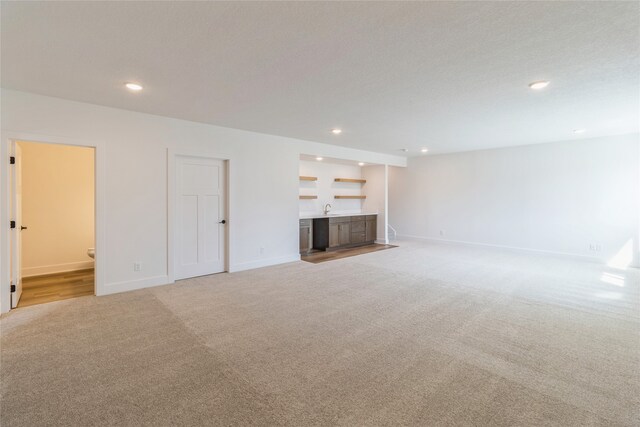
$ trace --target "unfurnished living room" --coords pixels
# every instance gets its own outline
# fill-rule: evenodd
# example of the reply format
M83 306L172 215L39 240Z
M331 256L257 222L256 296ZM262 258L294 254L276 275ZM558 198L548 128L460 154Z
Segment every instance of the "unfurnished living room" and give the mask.
M425 1L421 2L9 1L0 0L1 88L0 137L0 426L640 426L640 3L636 1Z

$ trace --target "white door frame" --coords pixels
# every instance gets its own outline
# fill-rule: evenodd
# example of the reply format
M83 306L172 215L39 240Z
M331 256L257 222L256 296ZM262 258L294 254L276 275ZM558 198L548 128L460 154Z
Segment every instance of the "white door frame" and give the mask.
M167 151L167 168L168 174L167 178L168 198L168 208L167 217L168 221L167 248L167 275L170 283L175 282L175 268L176 256L175 252L177 248L175 244L177 240L176 233L177 233L175 208L176 198L176 163L177 157L182 156L209 159L225 161L226 186L225 195L226 222L227 221L224 246L225 254L224 272L229 272L231 256L231 236L233 224L232 217L232 207L231 203L232 199L231 159L229 155L204 150L176 149L169 148Z
M11 220L15 222L14 226L9 229L11 254L10 259L10 282L11 288L15 287L10 296L11 302L11 308L16 308L22 293L22 229L23 225L22 210L22 159L21 147L17 141L10 141L10 156L15 157L15 163L9 167L10 183L11 194L10 195L10 210Z
M105 147L103 143L95 141L77 140L71 138L16 132L4 132L0 137L0 183L3 183L0 187L0 312L5 313L11 309L10 282L10 255L11 251L9 235L10 207L11 187L9 181L9 149L12 144L20 141L94 148L95 173L94 203L95 207L94 237L95 241L95 283L94 290L96 295L105 295L105 262L106 258L105 247L106 228L105 223L106 170Z

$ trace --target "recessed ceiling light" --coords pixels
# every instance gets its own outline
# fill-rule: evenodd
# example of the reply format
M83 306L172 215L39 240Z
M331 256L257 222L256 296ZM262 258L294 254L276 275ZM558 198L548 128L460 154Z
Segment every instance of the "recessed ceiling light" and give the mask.
M318 161L322 161L323 159L323 157L316 157L317 162Z
M533 82L528 85L531 89L538 90L542 89L548 86L550 82L545 80L541 81L537 81Z
M359 162L358 164L359 166L363 166L366 164L363 162Z
M134 91L140 91L144 88L140 85L135 83L126 83L125 85L129 90Z
M573 133L578 134L580 134L586 132L586 129L575 129L574 128Z
M331 130L332 133L336 135L338 135L342 133L342 130L337 128L335 128Z
M428 149L427 148L423 148L422 147L421 152L424 153L428 152Z

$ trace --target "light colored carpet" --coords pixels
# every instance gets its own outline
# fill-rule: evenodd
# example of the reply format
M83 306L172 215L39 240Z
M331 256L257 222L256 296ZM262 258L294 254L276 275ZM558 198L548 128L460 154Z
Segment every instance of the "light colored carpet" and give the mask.
M617 270L592 263L458 245L401 242L399 248L320 264L301 262L234 274L224 274L183 281L174 285L99 298L85 297L15 310L1 319L1 426L74 425L349 425L438 425L639 425L640 398L640 273L637 269Z

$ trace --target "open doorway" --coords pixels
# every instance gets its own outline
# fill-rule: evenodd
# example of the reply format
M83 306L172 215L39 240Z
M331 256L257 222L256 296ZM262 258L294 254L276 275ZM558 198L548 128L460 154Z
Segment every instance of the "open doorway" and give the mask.
M95 148L24 141L15 141L11 182L11 212L15 222L11 240L11 307L15 308L82 296L95 295Z

